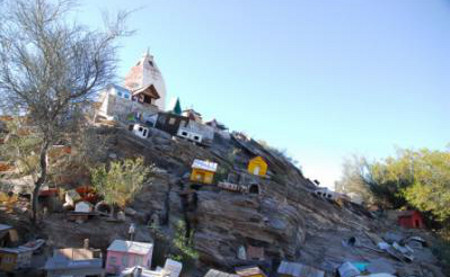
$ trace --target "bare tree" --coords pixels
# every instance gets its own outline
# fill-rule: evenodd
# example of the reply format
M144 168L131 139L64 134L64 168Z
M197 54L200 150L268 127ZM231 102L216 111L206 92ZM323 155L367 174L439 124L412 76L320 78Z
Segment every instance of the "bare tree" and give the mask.
M19 110L25 115L31 124L37 127L42 137L39 155L39 173L35 181L32 204L33 211L32 220L36 221L36 214L38 193L47 176L47 153L52 144L59 140L70 126L74 111L82 110L89 101L94 92L103 87L114 77L116 60L117 42L118 38L129 34L124 27L124 23L127 13L121 12L113 22L106 22L104 30L91 30L86 27L75 22L67 22L68 16L77 3L70 0L51 1L47 0L12 0L1 3L2 15L0 29L0 99L1 109L7 111L12 109Z

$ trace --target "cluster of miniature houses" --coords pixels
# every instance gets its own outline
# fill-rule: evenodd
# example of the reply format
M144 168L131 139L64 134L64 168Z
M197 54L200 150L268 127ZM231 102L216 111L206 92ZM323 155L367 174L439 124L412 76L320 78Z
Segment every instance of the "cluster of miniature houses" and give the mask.
M19 239L18 233L12 226L4 224L0 224L0 271L11 272L23 268L27 268L31 266L31 259L34 253L38 252L39 250L45 242L45 241L41 239L30 241L22 245L18 245Z
M251 193L258 194L260 190L259 186L260 178L267 178L268 163L260 156L257 156L250 160L247 167L247 171L237 171L230 172L226 181L219 181L217 185L220 188L227 190L245 193ZM190 175L190 180L193 182L205 184L213 184L214 176L218 168L218 164L214 162L206 161L195 159L192 165L192 171Z
M216 134L226 139L230 138L227 128L215 120L204 123L201 114L192 109L182 110L179 99L174 102L169 111L165 110L166 89L162 76L151 55L147 52L130 71L125 80L125 87L111 85L102 93L96 115L109 120L117 120L130 123L129 130L141 138L148 138L151 128L156 128L178 137L203 145L211 144ZM74 275L78 276L112 274L123 276L179 276L182 268L181 263L168 259L164 267L150 271L153 248L151 243L120 240L114 240L108 248L105 264L98 250L90 249L87 242L83 248L71 248L54 250L53 257L49 258L45 266L48 276ZM236 169L229 173L227 180L217 181L217 187L226 190L247 193L260 194L260 183L267 178L268 165L262 156L257 156L250 160L246 170ZM72 210L68 214L70 219L82 222L92 216L100 214L108 215L108 206L97 198L90 187L81 187L65 193L65 208ZM30 266L31 257L44 242L39 240L24 245L7 248L3 242L0 249L0 270L9 272ZM214 162L195 159L192 164L192 170L189 178L192 183L213 184L219 165ZM303 272L312 272L309 276L324 276L324 272L301 264L286 262L282 262L278 270L282 276L306 276ZM209 277L224 276L266 276L259 268L253 267L236 268L236 274L230 274L211 269L205 276ZM399 224L406 227L422 228L423 224L422 220L416 213L399 215ZM240 248L237 256L245 260L249 256L261 257L261 250L250 247L247 250ZM333 201L341 196L322 187L314 191L317 196ZM8 237L13 241L17 241L17 233L12 232L12 226L0 225L0 233L4 238ZM40 192L41 197L54 196L59 193L57 189L47 189Z
M282 261L279 266L277 270L277 275L285 277L325 277L325 272L316 268L299 263L297 263L286 261ZM217 269L210 269L204 277L268 277L258 266L244 266L235 268L236 274L232 274L216 270Z
M163 268L157 266L155 270L150 269L152 265L153 243L140 242L123 240L114 240L107 249L107 253L104 268L101 251L97 249L90 249L88 240L85 240L85 244L83 248L68 248L55 250L52 257L48 259L45 265L45 269L47 272L47 276L104 276L105 273L114 276L127 276L131 277L138 276L167 277L165 276L176 277L180 275L182 268L182 263L171 259L167 259Z
M156 64L152 55L147 52L130 71L125 78L125 86L110 85L101 93L95 118L104 118L108 120L117 120L125 122L132 122L129 127L132 132L138 136L144 138L148 137L149 133L149 127L157 128L175 136L200 144L206 145L211 144L215 134L218 134L226 138L230 138L225 126L214 119L204 123L201 114L192 109L182 110L179 98L175 99L168 110L165 109L166 88L163 77Z

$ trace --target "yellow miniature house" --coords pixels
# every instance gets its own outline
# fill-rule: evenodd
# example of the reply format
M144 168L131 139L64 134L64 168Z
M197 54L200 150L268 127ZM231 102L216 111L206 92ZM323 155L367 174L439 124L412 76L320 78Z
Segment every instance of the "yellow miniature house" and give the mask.
M218 164L213 162L206 161L195 159L192 165L192 172L190 178L191 181L196 182L207 184L212 184L215 172L216 172Z
M257 156L249 161L248 168L248 172L254 175L260 176L264 176L266 175L268 166L266 162L261 156Z

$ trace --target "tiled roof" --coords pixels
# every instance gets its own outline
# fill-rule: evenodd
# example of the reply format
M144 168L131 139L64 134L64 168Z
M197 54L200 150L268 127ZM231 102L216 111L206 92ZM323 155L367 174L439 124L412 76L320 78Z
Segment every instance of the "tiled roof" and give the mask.
M144 255L151 251L153 247L153 244L151 243L138 242L130 241L118 240L114 240L108 248L107 250L109 251L124 252L132 253Z
M298 263L283 261L282 261L278 269L278 274L288 275L296 277L324 277L325 275L324 271L319 270L309 266Z
M204 277L240 277L237 275L219 271L214 269L210 269L206 274Z
M192 168L200 169L208 171L216 172L218 164L213 162L196 159L195 159L192 165Z

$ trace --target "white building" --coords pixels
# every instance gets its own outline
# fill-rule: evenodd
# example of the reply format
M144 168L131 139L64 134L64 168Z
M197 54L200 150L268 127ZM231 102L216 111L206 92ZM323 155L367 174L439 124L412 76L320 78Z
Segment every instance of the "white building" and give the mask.
M322 197L326 199L332 200L336 200L338 197L338 195L333 191L332 191L325 187L323 187L315 190L315 194L320 197Z
M149 135L149 128L146 127L140 124L133 124L129 125L129 131L130 131L135 135L139 137L144 139L148 137Z
M157 114L159 108L155 105L150 103L141 103L137 100L141 93L143 95L151 94L152 88L150 87L143 91L138 91L133 94L132 92L125 88L115 85L108 85L106 89L101 92L99 100L100 102L100 106L97 111L97 115L104 117L109 120L120 118L124 118L131 114L139 115L144 118L153 115ZM151 98L149 100L155 102L157 97ZM144 99L147 96L143 96Z
M199 143L208 144L212 144L214 137L214 129L211 127L197 122L190 119L186 125L180 125L177 132L177 136L182 137L188 140Z
M128 73L125 78L125 88L133 92L133 96L138 90L144 90L149 87L151 87L154 89L153 93L157 92L156 93L159 97L152 104L156 105L159 109L163 111L165 110L166 92L165 82L161 73L154 60L154 57L147 51L136 64L136 65L132 67Z

